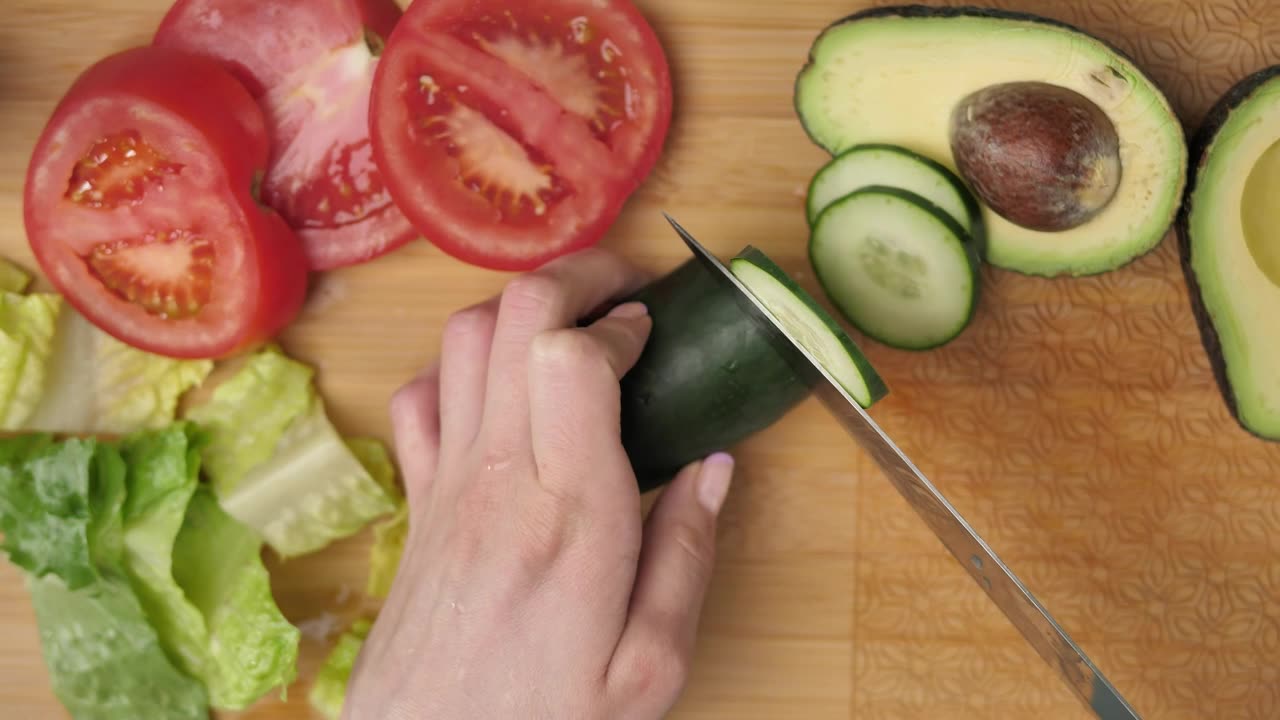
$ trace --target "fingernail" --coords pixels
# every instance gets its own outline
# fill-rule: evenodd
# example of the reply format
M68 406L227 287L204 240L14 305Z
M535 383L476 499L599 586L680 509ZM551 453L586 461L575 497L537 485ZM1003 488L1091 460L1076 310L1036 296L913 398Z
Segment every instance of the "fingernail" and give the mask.
M715 453L707 458L702 465L699 478L697 492L699 501L707 511L713 515L718 514L727 496L734 467L734 459L726 453Z
M647 308L642 302L628 302L615 307L608 313L608 317L627 319L635 319L643 317L648 314Z

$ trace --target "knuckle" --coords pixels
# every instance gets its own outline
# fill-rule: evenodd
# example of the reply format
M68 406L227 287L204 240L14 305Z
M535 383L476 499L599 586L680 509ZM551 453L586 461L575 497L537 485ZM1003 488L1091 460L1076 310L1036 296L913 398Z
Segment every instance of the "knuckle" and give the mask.
M450 341L491 332L496 320L492 309L485 305L477 305L454 312L447 320L443 332L446 344Z
M651 699L656 697L673 700L681 694L688 680L690 663L686 653L673 642L667 634L660 634L651 637L634 650L626 669L627 675L623 682L632 695Z
M506 308L519 314L530 313L545 313L554 310L565 302L567 290L555 277L545 272L533 272L513 278L506 286L503 293L502 303Z
M534 357L547 366L560 369L569 368L575 372L608 366L608 350L602 341L593 335L576 329L558 329L540 333L535 337L533 347Z
M520 521L517 561L525 573L540 575L545 569L554 565L564 552L568 533L565 514L561 511L558 503L545 503L535 503L522 513Z
M707 530L687 521L680 521L673 524L668 531L672 540L681 550L688 560L687 566L696 579L711 576L714 551L714 544Z

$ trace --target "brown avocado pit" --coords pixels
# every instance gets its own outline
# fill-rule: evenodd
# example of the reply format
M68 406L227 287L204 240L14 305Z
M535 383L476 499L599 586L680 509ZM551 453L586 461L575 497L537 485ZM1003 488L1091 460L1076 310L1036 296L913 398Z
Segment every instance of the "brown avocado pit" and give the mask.
M1122 171L1117 130L1109 118L1095 103L1074 90L1044 82L1014 82L989 86L964 97L953 109L950 126L950 143L958 171L988 208L1012 223L1035 231L1062 232L1087 223L1110 203L1120 185Z

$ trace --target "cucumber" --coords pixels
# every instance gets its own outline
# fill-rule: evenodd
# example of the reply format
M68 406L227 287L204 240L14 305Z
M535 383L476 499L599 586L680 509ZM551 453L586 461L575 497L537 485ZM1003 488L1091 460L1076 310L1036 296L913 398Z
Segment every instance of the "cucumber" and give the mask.
M694 257L624 300L645 302L653 321L650 337L636 365L621 379L621 439L643 493L669 481L681 468L714 452L728 448L773 424L810 395L810 387L794 369L795 355L775 349L758 318L747 312L734 292ZM758 268L777 268L761 253L749 249L731 263L750 291L794 328L805 328L803 336L821 339L805 342L811 354L824 360L831 374L857 389L855 374L866 378L859 398L873 402L884 395L883 382L834 322L828 325L814 300L779 271L767 281L750 273L744 261ZM848 356L842 357L834 348L846 349Z
M730 262L732 272L766 308L769 312L808 352L859 405L867 409L887 394L888 390L882 379L842 327L780 268L761 251L750 246Z
M976 200L958 176L940 163L902 147L885 144L864 144L855 146L833 158L815 175L810 184L807 202L808 221L812 227L823 210L836 200L854 191L875 185L895 187L912 192L928 200L948 214L972 237L978 235L981 212Z
M810 261L823 288L840 313L862 333L886 345L903 350L926 350L949 343L969 325L979 299L979 258L971 237L949 214L916 193L898 188L872 186L852 192L829 205L819 216L812 229L809 249Z

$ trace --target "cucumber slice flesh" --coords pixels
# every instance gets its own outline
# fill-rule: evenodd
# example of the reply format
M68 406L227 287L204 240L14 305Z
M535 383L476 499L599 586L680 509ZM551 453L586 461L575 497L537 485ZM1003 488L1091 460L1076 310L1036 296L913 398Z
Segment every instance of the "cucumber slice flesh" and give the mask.
M859 145L831 159L814 177L809 190L807 208L809 224L815 223L820 213L838 199L855 191L872 186L897 187L914 193L930 201L949 215L971 235L976 234L979 217L978 205L960 179L943 165L904 148L888 145Z
M762 252L750 247L730 261L730 269L778 322L844 389L861 407L868 408L887 394L887 388L882 379L849 336L814 300Z
M851 193L829 206L818 218L811 237L810 257L817 276L834 304L851 324L872 338L899 349L922 350L942 345L957 337L970 322L977 303L979 283L977 255L967 234L952 218L920 196L902 189L875 186Z

